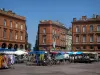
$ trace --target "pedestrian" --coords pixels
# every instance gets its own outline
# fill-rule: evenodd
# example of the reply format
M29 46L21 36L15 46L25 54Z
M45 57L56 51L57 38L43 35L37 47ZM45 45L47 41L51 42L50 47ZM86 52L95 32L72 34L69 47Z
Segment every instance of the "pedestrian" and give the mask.
M8 57L8 68L11 68L11 60L9 54Z
M38 66L39 64L39 57L40 56L36 55L36 62Z
M11 63L11 68L15 69L14 68L15 59L14 55L10 55Z

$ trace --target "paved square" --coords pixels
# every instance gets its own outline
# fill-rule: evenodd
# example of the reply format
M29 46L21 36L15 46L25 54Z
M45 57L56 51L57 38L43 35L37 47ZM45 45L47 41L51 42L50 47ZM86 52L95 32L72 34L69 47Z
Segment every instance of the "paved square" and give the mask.
M60 65L48 66L27 66L24 64L18 64L14 65L15 69L8 69L0 70L0 75L100 75L100 62L96 62L96 63L89 64L81 63L73 63L64 65Z

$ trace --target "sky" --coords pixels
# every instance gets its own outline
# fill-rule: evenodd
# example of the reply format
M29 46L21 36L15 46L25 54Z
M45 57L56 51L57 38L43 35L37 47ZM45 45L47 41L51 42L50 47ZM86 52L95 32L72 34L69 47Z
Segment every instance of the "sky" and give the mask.
M73 21L73 17L74 18L80 19L82 17L80 16L85 16L89 17L89 18L93 16L93 14L100 15L100 0L0 0L0 8L5 8L7 10L11 10L17 14L23 16L27 17L26 18L26 22L28 35L28 42L32 44L33 48L35 44L36 37L38 26L40 20L50 20L57 21L57 20L64 24L67 28L70 27L71 27L71 22Z

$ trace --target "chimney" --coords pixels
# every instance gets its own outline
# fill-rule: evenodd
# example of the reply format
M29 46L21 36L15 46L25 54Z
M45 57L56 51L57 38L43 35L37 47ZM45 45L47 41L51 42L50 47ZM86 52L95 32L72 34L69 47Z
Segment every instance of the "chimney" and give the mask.
M100 15L96 15L96 19L100 19Z
M49 20L49 24L52 24L52 20Z
M92 18L96 18L96 15L94 13Z
M12 11L10 10L8 10L8 13L12 13Z
M3 11L5 11L5 8L2 8Z
M73 22L76 22L76 18L73 18Z
M86 20L88 18L86 16L82 16L82 20Z

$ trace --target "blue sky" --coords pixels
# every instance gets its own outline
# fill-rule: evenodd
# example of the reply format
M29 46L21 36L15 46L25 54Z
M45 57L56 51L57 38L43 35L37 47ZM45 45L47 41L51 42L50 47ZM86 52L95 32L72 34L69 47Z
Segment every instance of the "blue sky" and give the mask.
M7 10L11 10L18 14L19 15L25 16L27 21L26 22L28 30L27 30L29 38L28 39L30 40L28 40L32 45L33 46L34 46L36 38L36 36L38 25L40 20L51 20L55 21L58 20L64 24L65 24L66 27L70 27L71 25L71 23L74 17L78 18L77 19L81 18L81 16L86 15L88 17L92 17L93 14L97 14L100 15L100 0L0 0L0 8L5 8Z

